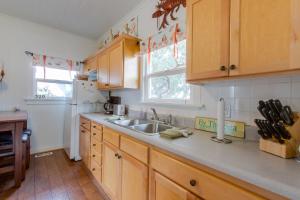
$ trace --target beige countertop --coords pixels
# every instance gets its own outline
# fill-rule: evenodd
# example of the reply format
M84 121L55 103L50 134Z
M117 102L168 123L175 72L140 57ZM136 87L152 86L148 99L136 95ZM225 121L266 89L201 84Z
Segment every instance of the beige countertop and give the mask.
M15 121L22 121L27 120L28 117L27 112L23 111L19 111L17 112L0 112L0 122Z
M106 120L108 116L103 114L95 113L81 115L93 121L97 122L114 129L124 134L135 138L190 160L227 174L283 196L293 199L300 199L300 163L298 163L293 159L283 159L260 151L257 142L252 142L240 140L233 141L233 144L224 144L216 143L210 140L212 133L202 132L197 132L188 138L180 138L172 140L163 138L158 135L153 136L149 136L111 123Z

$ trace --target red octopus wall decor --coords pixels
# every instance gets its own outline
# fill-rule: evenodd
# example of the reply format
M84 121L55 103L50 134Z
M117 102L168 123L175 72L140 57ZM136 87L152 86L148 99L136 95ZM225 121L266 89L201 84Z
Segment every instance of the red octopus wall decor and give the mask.
M160 26L159 29L160 31L162 28L166 28L167 25L169 25L167 17L170 15L171 20L175 20L178 18L174 16L174 11L177 13L181 5L184 7L186 7L186 0L159 0L157 5L156 7L156 11L152 14L152 18L156 18L158 19L163 16L163 18Z

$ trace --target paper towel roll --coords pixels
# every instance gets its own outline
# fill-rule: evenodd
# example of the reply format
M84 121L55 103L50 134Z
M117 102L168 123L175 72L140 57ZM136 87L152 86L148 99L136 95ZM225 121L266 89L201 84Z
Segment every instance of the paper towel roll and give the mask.
M225 119L225 102L223 98L220 98L219 102L218 100L217 111L217 139L222 140L224 139L224 135Z

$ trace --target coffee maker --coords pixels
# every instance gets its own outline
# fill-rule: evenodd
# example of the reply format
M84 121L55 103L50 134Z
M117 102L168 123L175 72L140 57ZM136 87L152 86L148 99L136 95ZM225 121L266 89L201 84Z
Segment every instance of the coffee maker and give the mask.
M111 91L109 91L109 94L108 99L106 103L104 105L105 114L113 114L113 111L114 105L119 104L121 104L121 97L117 96L111 96Z

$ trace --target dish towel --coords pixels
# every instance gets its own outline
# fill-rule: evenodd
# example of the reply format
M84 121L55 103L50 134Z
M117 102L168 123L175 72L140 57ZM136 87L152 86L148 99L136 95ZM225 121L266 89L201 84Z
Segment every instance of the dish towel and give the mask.
M188 137L193 134L193 132L189 130L185 129L175 128L170 128L172 129L168 129L164 131L160 132L160 136L163 137L171 139L175 139L181 137Z

